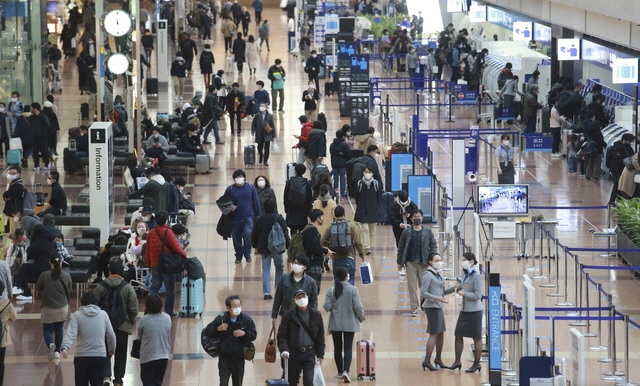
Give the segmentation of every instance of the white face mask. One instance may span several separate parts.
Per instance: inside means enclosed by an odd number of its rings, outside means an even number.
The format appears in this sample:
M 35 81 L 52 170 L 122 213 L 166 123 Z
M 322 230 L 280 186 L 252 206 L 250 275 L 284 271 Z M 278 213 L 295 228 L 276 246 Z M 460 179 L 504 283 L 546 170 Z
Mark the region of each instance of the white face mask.
M 505 140 L 504 142 L 503 140 L 503 144 L 505 147 L 509 147 L 510 146 L 510 142 L 509 140 Z
M 177 189 L 181 192 L 183 192 L 184 188 L 184 186 L 183 188 L 182 186 Z
M 237 185 L 241 185 L 245 182 L 245 178 L 243 177 L 238 177 L 234 179 L 234 180 Z
M 15 180 L 19 178 L 21 176 L 17 174 L 8 174 L 7 177 L 10 180 Z
M 51 179 L 47 179 L 47 183 L 50 185 L 55 181 Z
M 16 103 L 18 100 L 18 98 L 14 98 L 16 97 L 12 98 L 11 97 L 11 101 L 14 103 Z
M 438 262 L 434 262 L 433 265 L 434 268 L 439 270 L 443 268 L 444 266 L 444 262 L 440 261 Z
M 373 174 L 371 173 L 364 173 L 364 178 L 367 180 L 371 180 L 373 178 Z
M 0 113 L 4 113 L 5 112 L 5 108 L 0 108 Z
M 303 272 L 304 268 L 304 266 L 297 264 L 293 264 L 292 267 L 293 272 L 297 274 Z
M 153 134 L 153 137 L 156 139 L 160 138 L 159 137 L 159 133 L 155 133 L 157 134 Z
M 300 307 L 306 307 L 308 304 L 308 297 L 302 297 L 304 298 L 296 299 L 295 301 L 296 305 L 297 305 Z
M 259 186 L 257 187 L 264 188 L 266 184 L 267 183 L 263 180 L 259 180 L 257 184 Z
M 264 112 L 266 111 L 266 107 L 264 106 L 260 106 L 259 108 L 260 112 Z
M 461 265 L 463 269 L 468 270 L 470 268 L 470 264 L 468 260 L 467 262 L 466 260 L 461 262 Z
M 308 89 L 315 89 L 315 85 L 313 83 L 312 85 L 308 85 Z
M 315 54 L 313 54 L 312 57 L 315 58 L 318 56 Z
M 241 307 L 234 307 L 236 308 L 232 308 L 231 313 L 236 316 L 240 315 L 241 311 Z
M 137 235 L 139 236 L 143 235 L 147 233 L 146 228 L 147 227 L 142 226 L 140 227 L 138 227 L 136 231 Z
M 149 221 L 150 217 L 148 216 L 143 216 L 142 215 L 141 220 L 146 222 Z

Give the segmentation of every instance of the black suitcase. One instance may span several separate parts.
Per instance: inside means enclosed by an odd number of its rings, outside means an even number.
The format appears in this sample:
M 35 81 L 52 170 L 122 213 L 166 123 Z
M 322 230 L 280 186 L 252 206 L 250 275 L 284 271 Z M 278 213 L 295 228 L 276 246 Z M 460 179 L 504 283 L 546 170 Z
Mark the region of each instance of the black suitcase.
M 250 165 L 255 165 L 256 154 L 256 150 L 254 145 L 249 145 L 244 147 L 244 162 L 245 166 Z
M 388 215 L 390 207 L 393 203 L 395 198 L 395 194 L 391 192 L 386 192 L 382 194 L 379 206 L 379 224 L 389 224 Z
M 326 97 L 329 97 L 333 95 L 332 86 L 333 88 L 333 82 L 326 82 L 324 86 L 324 92 Z
M 64 171 L 69 174 L 72 174 L 81 169 L 81 167 L 78 161 L 75 156 L 75 151 L 71 151 L 67 148 L 65 148 L 63 154 Z
M 146 89 L 147 95 L 157 95 L 158 93 L 158 79 L 156 78 L 147 78 L 146 81 Z
M 87 103 L 82 103 L 80 108 L 81 116 L 82 120 L 89 120 L 89 104 Z

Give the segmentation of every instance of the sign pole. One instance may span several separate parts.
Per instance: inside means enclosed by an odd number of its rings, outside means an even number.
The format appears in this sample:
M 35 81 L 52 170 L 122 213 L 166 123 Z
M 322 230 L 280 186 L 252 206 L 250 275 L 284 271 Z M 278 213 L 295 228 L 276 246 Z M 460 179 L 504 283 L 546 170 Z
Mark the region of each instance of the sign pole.
M 501 300 L 500 273 L 489 273 L 489 319 L 488 339 L 489 361 L 489 381 L 491 386 L 500 386 L 502 383 L 502 351 L 501 328 L 502 323 L 501 319 L 502 313 Z

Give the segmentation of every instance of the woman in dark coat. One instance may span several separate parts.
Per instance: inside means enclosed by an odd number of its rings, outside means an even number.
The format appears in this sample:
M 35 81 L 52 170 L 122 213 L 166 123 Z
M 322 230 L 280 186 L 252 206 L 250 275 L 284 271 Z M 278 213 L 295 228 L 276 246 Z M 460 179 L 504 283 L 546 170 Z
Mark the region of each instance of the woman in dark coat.
M 257 191 L 261 206 L 261 214 L 265 214 L 265 209 L 264 205 L 267 199 L 272 199 L 274 203 L 276 203 L 275 211 L 277 214 L 277 201 L 276 196 L 274 191 L 271 187 L 270 182 L 267 177 L 263 175 L 259 175 L 254 181 L 254 185 Z
M 44 107 L 42 111 L 43 114 L 46 115 L 49 120 L 50 124 L 50 128 L 48 132 L 48 138 L 49 156 L 51 160 L 53 160 L 53 156 L 57 154 L 56 150 L 57 142 L 57 138 L 60 131 L 60 128 L 57 116 L 53 111 L 51 102 L 48 101 L 44 103 Z
M 357 205 L 354 221 L 359 222 L 361 226 L 363 237 L 363 242 L 366 256 L 371 254 L 371 242 L 374 238 L 376 225 L 379 220 L 379 206 L 382 195 L 382 187 L 377 180 L 373 179 L 373 172 L 365 167 L 362 180 L 358 181 L 355 190 L 355 198 Z
M 82 51 L 78 58 L 76 60 L 76 64 L 78 68 L 79 80 L 78 79 L 79 88 L 82 96 L 86 90 L 87 93 L 89 90 L 88 78 L 92 73 L 93 64 L 90 56 L 86 51 Z
M 259 113 L 254 116 L 252 123 L 252 132 L 255 137 L 255 141 L 258 145 L 259 163 L 264 164 L 264 166 L 268 166 L 268 160 L 270 153 L 270 144 L 272 140 L 275 140 L 276 136 L 275 128 L 273 119 L 273 115 L 268 112 L 266 104 L 261 103 L 259 109 Z M 271 129 L 271 133 L 264 130 L 267 123 Z
M 241 22 L 243 30 L 243 34 L 246 36 L 248 35 L 249 25 L 251 21 L 251 16 L 249 12 L 246 7 L 243 6 L 242 9 L 240 17 Z
M 61 34 L 62 47 L 65 59 L 72 57 L 75 57 L 75 48 L 72 47 L 72 40 L 75 35 L 71 30 L 70 26 L 68 24 L 64 24 Z
M 208 87 L 211 83 L 211 75 L 213 72 L 213 65 L 215 62 L 213 53 L 211 51 L 209 44 L 205 44 L 204 49 L 200 55 L 199 63 L 201 71 L 201 74 L 203 74 L 205 86 Z
M 242 38 L 242 33 L 238 32 L 237 37 L 233 44 L 232 52 L 235 58 L 235 61 L 237 65 L 238 73 L 242 75 L 243 65 L 244 60 L 245 62 L 245 58 L 246 42 Z

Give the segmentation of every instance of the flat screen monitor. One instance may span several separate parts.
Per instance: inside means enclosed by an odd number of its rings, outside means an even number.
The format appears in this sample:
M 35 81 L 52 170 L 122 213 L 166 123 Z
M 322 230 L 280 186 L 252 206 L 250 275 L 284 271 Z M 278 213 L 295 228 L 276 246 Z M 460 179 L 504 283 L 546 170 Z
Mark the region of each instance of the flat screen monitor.
M 478 185 L 477 194 L 477 213 L 481 216 L 506 217 L 527 216 L 529 207 L 529 196 L 528 194 L 529 186 L 525 184 L 514 184 L 510 185 Z

